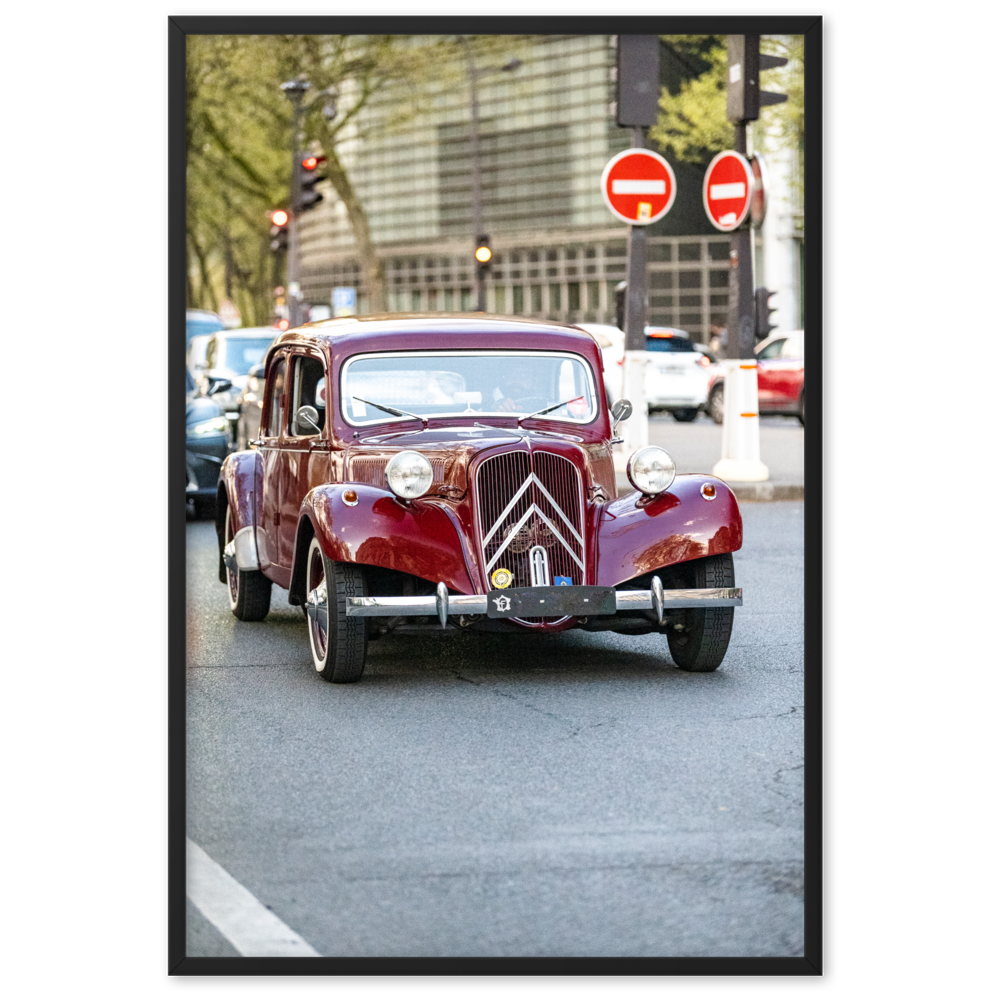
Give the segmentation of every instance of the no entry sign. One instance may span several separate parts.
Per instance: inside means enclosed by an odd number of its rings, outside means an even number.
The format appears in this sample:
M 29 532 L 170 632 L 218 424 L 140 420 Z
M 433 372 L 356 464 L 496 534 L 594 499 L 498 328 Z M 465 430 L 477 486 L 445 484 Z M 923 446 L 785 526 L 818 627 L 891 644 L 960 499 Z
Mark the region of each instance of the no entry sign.
M 706 172 L 703 189 L 703 200 L 706 212 L 711 222 L 717 229 L 727 232 L 735 230 L 744 220 L 750 208 L 754 189 L 754 178 L 750 165 L 742 155 L 734 151 L 725 151 L 715 155 Z
M 662 156 L 650 150 L 633 148 L 619 153 L 608 162 L 602 174 L 601 183 L 602 196 L 611 213 L 623 222 L 633 225 L 647 225 L 660 219 L 669 211 L 675 200 L 677 187 L 674 173 L 669 163 Z

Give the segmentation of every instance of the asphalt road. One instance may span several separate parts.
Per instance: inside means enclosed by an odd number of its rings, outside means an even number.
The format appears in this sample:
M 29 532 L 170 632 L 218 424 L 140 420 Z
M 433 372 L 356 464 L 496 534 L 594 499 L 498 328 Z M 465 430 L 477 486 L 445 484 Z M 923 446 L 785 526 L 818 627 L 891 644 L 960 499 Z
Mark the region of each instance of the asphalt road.
M 722 438 L 722 426 L 715 424 L 706 414 L 700 414 L 695 421 L 688 423 L 677 422 L 667 413 L 654 413 L 650 418 L 649 441 L 666 449 L 674 459 L 679 473 L 710 473 L 714 465 L 721 458 Z M 804 429 L 797 418 L 778 415 L 760 416 L 760 458 L 769 469 L 770 481 L 776 484 L 804 483 Z
M 734 559 L 744 595 L 726 661 L 713 675 L 685 674 L 672 666 L 664 638 L 571 633 L 545 639 L 467 634 L 388 638 L 371 645 L 365 677 L 356 686 L 327 685 L 313 672 L 304 620 L 275 587 L 271 614 L 264 623 L 239 623 L 232 617 L 217 576 L 213 525 L 203 521 L 188 524 L 189 837 L 321 955 L 366 956 L 792 956 L 802 954 L 803 503 L 745 505 L 746 541 Z M 189 902 L 189 955 L 238 955 L 228 940 Z

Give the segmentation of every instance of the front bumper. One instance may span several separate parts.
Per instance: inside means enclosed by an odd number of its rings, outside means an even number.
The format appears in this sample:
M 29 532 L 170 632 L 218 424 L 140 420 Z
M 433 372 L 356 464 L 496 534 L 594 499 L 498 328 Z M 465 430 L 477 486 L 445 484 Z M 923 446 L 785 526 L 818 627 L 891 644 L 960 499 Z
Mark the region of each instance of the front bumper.
M 350 617 L 437 615 L 442 627 L 446 625 L 448 616 L 462 614 L 494 617 L 569 616 L 582 616 L 651 609 L 656 611 L 659 624 L 664 624 L 664 610 L 675 608 L 731 607 L 742 606 L 742 588 L 715 588 L 664 590 L 659 577 L 653 577 L 650 590 L 618 590 L 594 587 L 533 587 L 494 591 L 487 595 L 450 595 L 444 583 L 438 583 L 436 595 L 423 597 L 363 597 L 346 599 L 346 614 Z M 498 607 L 490 608 L 499 598 L 509 598 Z

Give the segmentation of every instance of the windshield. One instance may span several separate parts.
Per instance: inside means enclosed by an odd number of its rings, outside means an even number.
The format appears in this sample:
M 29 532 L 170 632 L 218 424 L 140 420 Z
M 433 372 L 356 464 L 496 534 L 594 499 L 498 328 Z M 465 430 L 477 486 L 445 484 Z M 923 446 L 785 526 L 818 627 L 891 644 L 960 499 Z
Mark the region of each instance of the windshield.
M 224 342 L 224 359 L 219 367 L 223 367 L 238 375 L 247 375 L 252 366 L 261 361 L 272 342 L 272 338 L 265 337 L 261 338 L 227 338 Z
M 597 411 L 593 379 L 589 366 L 578 356 L 563 353 L 470 351 L 406 353 L 360 356 L 347 362 L 342 370 L 342 411 L 349 424 L 358 425 L 413 418 L 393 416 L 370 404 L 378 403 L 424 417 L 443 416 L 526 416 L 554 406 L 542 419 L 587 423 L 594 419 Z

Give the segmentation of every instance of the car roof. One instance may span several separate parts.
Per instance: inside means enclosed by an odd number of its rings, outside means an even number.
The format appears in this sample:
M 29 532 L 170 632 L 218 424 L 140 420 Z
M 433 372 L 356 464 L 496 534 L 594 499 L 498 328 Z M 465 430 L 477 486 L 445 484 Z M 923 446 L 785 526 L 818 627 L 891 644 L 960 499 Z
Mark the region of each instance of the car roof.
M 755 352 L 759 351 L 767 346 L 776 340 L 792 338 L 800 338 L 804 336 L 804 329 L 785 331 L 776 331 L 760 342 L 754 348 Z
M 328 347 L 332 354 L 344 356 L 364 350 L 477 349 L 495 349 L 495 337 L 504 336 L 503 349 L 569 350 L 591 354 L 600 350 L 592 336 L 576 327 L 553 322 L 501 315 L 420 313 L 345 317 L 310 323 L 280 335 L 272 350 L 286 344 L 306 342 Z
M 238 328 L 218 331 L 207 336 L 218 338 L 229 339 L 244 337 L 251 337 L 256 339 L 264 337 L 269 337 L 274 338 L 282 332 L 276 327 L 258 327 L 256 328 Z

